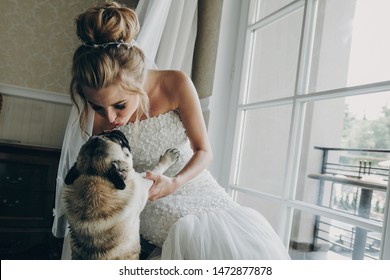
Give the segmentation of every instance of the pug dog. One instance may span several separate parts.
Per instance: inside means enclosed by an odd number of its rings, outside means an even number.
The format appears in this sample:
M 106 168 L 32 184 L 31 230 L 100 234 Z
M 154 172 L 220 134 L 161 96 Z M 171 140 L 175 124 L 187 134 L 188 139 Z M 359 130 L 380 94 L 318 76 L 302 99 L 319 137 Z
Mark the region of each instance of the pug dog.
M 139 216 L 147 201 L 149 189 L 152 185 L 152 181 L 145 179 L 143 175 L 134 171 L 130 146 L 124 134 L 118 130 L 113 130 L 90 138 L 81 148 L 76 162 L 66 175 L 63 196 L 65 215 L 68 220 L 70 228 L 72 259 L 100 260 L 105 259 L 139 259 L 140 251 Z M 180 153 L 175 149 L 168 149 L 152 171 L 161 174 L 177 161 Z

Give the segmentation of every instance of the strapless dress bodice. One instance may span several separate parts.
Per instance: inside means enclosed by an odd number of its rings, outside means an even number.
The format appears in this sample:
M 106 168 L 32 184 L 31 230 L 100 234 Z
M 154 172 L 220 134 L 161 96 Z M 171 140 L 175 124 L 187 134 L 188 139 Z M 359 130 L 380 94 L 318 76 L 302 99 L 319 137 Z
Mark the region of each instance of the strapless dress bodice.
M 167 236 L 169 228 L 180 218 L 190 214 L 207 212 L 219 209 L 224 209 L 238 206 L 226 192 L 216 181 L 206 169 L 196 177 L 182 186 L 174 193 L 168 196 L 152 202 L 148 202 L 141 214 L 141 218 L 140 231 L 142 236 L 153 244 L 161 247 Z M 129 141 L 132 152 L 134 167 L 137 172 L 144 172 L 151 169 L 158 161 L 160 157 L 167 149 L 174 148 L 178 149 L 180 153 L 179 160 L 164 173 L 166 176 L 175 176 L 184 166 L 189 160 L 193 154 L 185 129 L 179 115 L 176 111 L 169 111 L 169 112 L 147 119 L 118 128 L 125 134 Z

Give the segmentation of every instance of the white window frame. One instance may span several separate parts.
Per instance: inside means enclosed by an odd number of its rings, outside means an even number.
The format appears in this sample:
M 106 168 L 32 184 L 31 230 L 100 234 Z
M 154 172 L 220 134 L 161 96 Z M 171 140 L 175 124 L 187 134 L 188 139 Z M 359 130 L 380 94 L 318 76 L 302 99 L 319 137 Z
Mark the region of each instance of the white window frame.
M 302 141 L 305 106 L 306 102 L 326 100 L 331 98 L 390 91 L 390 81 L 376 83 L 312 93 L 308 93 L 309 81 L 309 74 L 314 38 L 314 29 L 311 23 L 315 22 L 318 0 L 297 0 L 263 19 L 260 23 L 247 27 L 249 9 L 251 5 L 251 0 L 236 1 L 232 0 L 224 0 L 223 7 L 214 88 L 214 92 L 210 100 L 209 136 L 214 152 L 215 161 L 211 169 L 221 184 L 234 193 L 238 191 L 281 203 L 284 210 L 280 216 L 280 227 L 276 229 L 287 248 L 290 240 L 293 209 L 306 211 L 315 214 L 353 224 L 370 230 L 382 232 L 381 252 L 380 259 L 390 259 L 390 197 L 387 191 L 384 223 L 382 227 L 377 224 L 358 217 L 354 217 L 302 201 L 294 200 L 299 167 L 300 149 Z M 240 93 L 245 90 L 245 81 L 250 52 L 248 48 L 250 40 L 250 32 L 260 24 L 268 24 L 301 7 L 305 8 L 303 31 L 298 69 L 299 73 L 294 96 L 270 101 L 256 103 L 248 105 L 242 105 Z M 234 135 L 242 135 L 234 130 L 242 128 L 242 110 L 280 104 L 292 104 L 293 108 L 287 164 L 283 195 L 279 197 L 257 191 L 247 189 L 230 182 L 236 182 L 236 176 L 237 170 L 234 163 L 238 160 L 240 143 L 241 139 Z M 229 92 L 230 99 L 226 98 Z M 236 36 L 232 35 L 236 32 Z

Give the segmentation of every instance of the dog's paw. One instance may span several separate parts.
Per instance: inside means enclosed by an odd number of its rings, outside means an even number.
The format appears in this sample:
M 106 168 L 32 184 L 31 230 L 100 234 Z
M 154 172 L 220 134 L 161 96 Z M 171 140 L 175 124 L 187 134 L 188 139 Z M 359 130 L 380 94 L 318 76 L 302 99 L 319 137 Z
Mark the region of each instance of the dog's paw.
M 165 151 L 164 155 L 161 156 L 160 161 L 167 161 L 171 163 L 169 164 L 172 164 L 176 163 L 180 156 L 180 154 L 179 150 L 175 148 L 172 148 Z
M 160 174 L 163 174 L 167 169 L 178 161 L 180 154 L 179 150 L 175 149 L 176 148 L 173 148 L 166 150 L 164 154 L 161 156 L 159 161 L 156 165 L 153 170 L 153 172 Z

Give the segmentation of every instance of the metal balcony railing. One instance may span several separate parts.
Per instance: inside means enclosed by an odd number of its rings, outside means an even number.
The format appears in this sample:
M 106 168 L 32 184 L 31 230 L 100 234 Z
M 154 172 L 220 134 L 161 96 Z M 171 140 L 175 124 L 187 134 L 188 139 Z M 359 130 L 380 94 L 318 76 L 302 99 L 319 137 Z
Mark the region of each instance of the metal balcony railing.
M 356 149 L 321 147 L 314 148 L 322 151 L 322 161 L 320 174 L 309 174 L 308 178 L 318 179 L 320 183 L 318 202 L 319 205 L 355 215 L 366 219 L 370 219 L 382 223 L 384 202 L 388 185 L 390 150 L 380 149 Z M 329 250 L 337 253 L 350 254 L 353 259 L 377 259 L 379 255 L 380 241 L 380 233 L 370 232 L 363 228 L 351 226 L 332 220 L 318 216 L 316 221 L 314 239 L 314 245 L 323 242 L 329 244 Z

